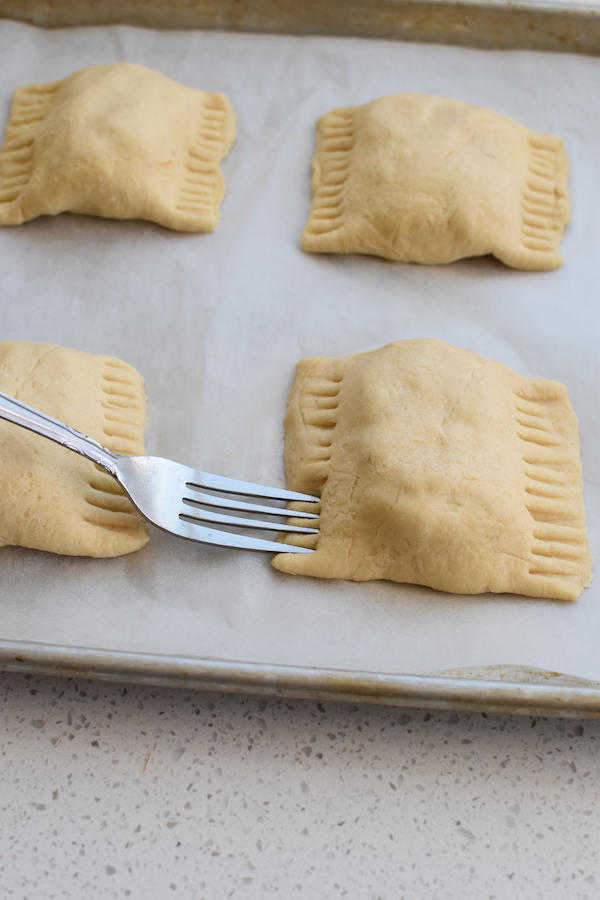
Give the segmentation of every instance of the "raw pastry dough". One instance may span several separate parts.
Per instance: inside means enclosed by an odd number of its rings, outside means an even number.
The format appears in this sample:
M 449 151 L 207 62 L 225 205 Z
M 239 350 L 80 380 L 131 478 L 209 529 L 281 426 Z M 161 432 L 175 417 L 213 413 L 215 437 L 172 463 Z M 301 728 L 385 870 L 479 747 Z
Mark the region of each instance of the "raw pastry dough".
M 377 351 L 339 359 L 309 358 L 299 364 L 286 419 L 286 467 L 290 489 L 322 495 L 319 538 L 287 538 L 317 549 L 312 555 L 278 554 L 272 565 L 284 572 L 361 581 L 381 578 L 418 584 L 453 593 L 511 592 L 536 597 L 575 600 L 591 579 L 591 563 L 586 534 L 577 422 L 564 386 L 552 381 L 522 377 L 504 365 L 437 340 L 417 339 L 392 343 Z
M 0 546 L 13 545 L 51 551 L 59 554 L 110 557 L 129 553 L 142 547 L 148 541 L 145 524 L 112 477 L 84 458 L 48 440 L 0 419 Z M 117 359 L 44 344 L 3 341 L 0 345 L 0 390 L 71 425 L 114 451 L 130 455 L 144 454 L 145 398 L 142 379 L 135 369 Z
M 146 219 L 179 231 L 206 232 L 216 229 L 225 185 L 218 165 L 232 144 L 236 134 L 235 116 L 224 94 L 206 93 L 180 84 L 155 71 L 129 62 L 88 67 L 60 81 L 17 88 L 14 95 L 9 123 L 0 155 L 0 225 L 16 225 L 44 214 L 54 215 L 64 211 L 120 219 Z
M 551 135 L 538 134 L 492 111 L 454 100 L 416 94 L 392 94 L 361 106 L 333 110 L 317 122 L 317 140 L 313 163 L 313 204 L 302 238 L 302 248 L 311 252 L 372 254 L 397 261 L 436 264 L 492 253 L 507 265 L 521 269 L 553 269 L 563 264 L 558 249 L 564 228 L 570 219 L 567 186 L 568 164 L 562 141 Z

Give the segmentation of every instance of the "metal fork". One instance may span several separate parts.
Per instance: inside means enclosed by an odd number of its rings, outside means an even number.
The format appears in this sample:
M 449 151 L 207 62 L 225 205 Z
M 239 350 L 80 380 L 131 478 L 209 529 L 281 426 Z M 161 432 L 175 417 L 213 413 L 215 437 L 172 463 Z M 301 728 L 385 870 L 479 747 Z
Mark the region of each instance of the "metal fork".
M 290 512 L 282 507 L 262 505 L 212 493 L 203 493 L 202 489 L 233 495 L 241 495 L 275 501 L 319 501 L 313 496 L 209 474 L 159 457 L 127 456 L 113 452 L 88 436 L 16 399 L 0 392 L 0 417 L 57 443 L 99 465 L 118 482 L 136 508 L 146 520 L 161 529 L 186 539 L 225 547 L 276 552 L 309 553 L 314 551 L 306 548 L 205 526 L 204 522 L 236 528 L 257 529 L 269 531 L 314 534 L 319 530 L 313 527 L 295 526 L 273 520 L 289 518 Z M 316 513 L 293 510 L 293 517 L 313 520 L 319 518 Z M 260 519 L 219 512 L 220 509 L 252 514 Z

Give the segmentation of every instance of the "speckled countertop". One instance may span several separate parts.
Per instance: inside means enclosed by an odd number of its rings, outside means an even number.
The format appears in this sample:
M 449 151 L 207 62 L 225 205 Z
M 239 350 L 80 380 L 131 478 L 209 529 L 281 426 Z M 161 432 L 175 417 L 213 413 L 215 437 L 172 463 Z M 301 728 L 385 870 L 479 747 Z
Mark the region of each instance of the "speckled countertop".
M 28 900 L 115 898 L 215 900 L 221 898 L 303 897 L 318 900 L 346 897 L 355 900 L 499 900 L 506 898 L 592 900 L 600 894 L 600 721 L 512 717 L 274 699 L 13 674 L 0 675 L 1 719 L 0 798 L 0 882 L 3 896 Z

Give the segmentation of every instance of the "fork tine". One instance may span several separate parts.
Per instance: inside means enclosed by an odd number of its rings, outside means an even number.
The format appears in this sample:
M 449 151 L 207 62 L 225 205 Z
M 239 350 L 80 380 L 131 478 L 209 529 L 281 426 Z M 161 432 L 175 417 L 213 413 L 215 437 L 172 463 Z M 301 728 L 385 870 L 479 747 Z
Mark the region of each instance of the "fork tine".
M 190 478 L 185 480 L 189 487 L 207 488 L 235 494 L 245 494 L 250 496 L 287 501 L 300 500 L 298 501 L 318 502 L 319 498 L 310 495 L 238 480 L 212 474 L 197 470 L 190 470 Z
M 320 517 L 318 513 L 301 511 L 295 510 L 291 511 L 285 508 L 259 505 L 254 503 L 247 503 L 241 500 L 225 498 L 217 495 L 200 493 L 194 497 L 184 497 L 184 502 L 194 506 L 198 504 L 243 511 L 246 511 L 258 514 L 267 514 L 287 518 L 293 515 L 294 518 L 316 519 Z
M 180 519 L 179 523 L 180 527 L 177 532 L 179 536 L 193 541 L 215 545 L 227 548 L 243 549 L 281 553 L 313 553 L 311 549 L 290 544 L 267 540 L 209 528 L 198 523 Z
M 310 534 L 314 534 L 318 533 L 318 529 L 307 527 L 290 525 L 283 523 L 278 523 L 221 514 L 215 511 L 211 511 L 193 508 L 193 511 L 180 513 L 180 517 L 186 520 L 211 522 L 216 524 L 259 529 L 271 531 Z
M 181 512 L 183 483 L 195 488 L 204 487 L 230 494 L 240 494 L 272 500 L 317 502 L 318 498 L 306 494 L 274 488 L 214 475 L 183 466 L 171 460 L 155 457 L 123 455 L 108 449 L 75 429 L 0 392 L 0 417 L 36 433 L 80 454 L 107 472 L 116 479 L 139 512 L 147 521 L 166 532 L 194 541 L 233 548 L 263 550 L 272 552 L 311 553 L 313 549 L 210 528 L 200 524 L 203 519 L 238 527 L 312 534 L 317 533 L 317 529 L 268 522 L 193 509 L 197 515 L 187 515 Z M 224 499 L 218 502 L 226 508 L 248 511 L 244 501 L 237 503 Z M 272 516 L 283 516 L 286 512 L 273 508 L 256 507 L 255 512 Z M 211 506 L 216 501 L 206 498 L 205 505 Z

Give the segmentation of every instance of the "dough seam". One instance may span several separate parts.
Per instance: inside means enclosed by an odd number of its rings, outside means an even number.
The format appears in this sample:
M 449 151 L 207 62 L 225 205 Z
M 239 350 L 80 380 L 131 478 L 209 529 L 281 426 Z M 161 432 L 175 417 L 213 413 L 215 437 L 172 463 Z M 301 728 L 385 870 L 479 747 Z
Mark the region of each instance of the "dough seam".
M 565 155 L 558 152 L 562 145 L 554 136 L 537 134 L 529 137 L 529 147 L 528 172 L 522 200 L 521 231 L 521 243 L 525 250 L 536 255 L 558 252 L 564 226 L 569 223 L 569 205 L 567 195 L 561 184 L 566 183 L 566 175 L 559 171 L 565 167 Z
M 230 113 L 228 103 L 222 95 L 210 94 L 203 110 L 203 115 L 196 143 L 188 148 L 188 158 L 184 163 L 178 194 L 175 200 L 174 209 L 183 214 L 182 219 L 194 218 L 194 224 L 206 231 L 216 230 L 219 218 L 219 208 L 224 192 L 224 178 L 217 167 L 229 148 L 227 132 L 228 117 Z
M 343 380 L 325 376 L 316 384 L 305 386 L 300 399 L 301 414 L 306 433 L 307 447 L 310 459 L 319 472 L 319 478 L 322 487 L 327 480 L 327 465 L 331 458 L 331 450 L 334 430 L 337 424 L 337 401 Z
M 527 562 L 529 576 L 538 583 L 547 578 L 552 579 L 555 591 L 557 582 L 563 586 L 569 600 L 572 590 L 571 585 L 580 583 L 582 575 L 582 561 L 588 557 L 586 532 L 578 500 L 580 472 L 579 457 L 572 452 L 573 441 L 561 436 L 557 431 L 547 406 L 558 398 L 554 393 L 534 400 L 516 391 L 516 412 L 517 434 L 523 445 L 521 449 L 525 467 L 525 506 L 532 519 L 532 540 L 530 558 Z M 589 573 L 586 581 L 583 586 L 589 585 Z
M 62 85 L 62 80 L 42 85 L 20 87 L 15 91 L 5 136 L 0 153 L 0 205 L 15 203 L 27 185 L 32 171 L 36 145 L 36 136 L 40 123 L 44 121 L 50 109 L 55 96 Z
M 118 360 L 107 358 L 102 376 L 101 390 L 107 396 L 101 403 L 104 411 L 103 438 L 102 442 L 109 450 L 127 455 L 136 455 L 143 441 L 145 413 L 138 399 L 139 391 L 134 394 L 139 377 L 136 371 Z M 97 471 L 91 474 L 89 481 L 89 492 L 84 496 L 89 509 L 82 517 L 87 523 L 104 529 L 126 533 L 138 532 L 141 518 L 115 480 L 97 466 Z M 133 393 L 127 392 L 130 386 Z
M 311 378 L 304 382 L 297 398 L 300 415 L 304 430 L 305 470 L 312 470 L 311 479 L 315 486 L 315 491 L 320 494 L 328 478 L 328 468 L 337 420 L 338 398 L 344 379 L 334 375 L 320 374 L 317 379 Z M 281 540 L 286 543 L 290 543 L 316 550 L 318 545 L 319 535 L 299 535 L 282 536 Z M 290 502 L 288 508 L 292 514 L 294 510 L 320 512 L 320 503 L 316 504 L 297 502 Z M 287 521 L 293 525 L 305 525 L 305 520 L 297 519 L 292 516 Z
M 144 436 L 144 413 L 139 401 L 136 380 L 139 384 L 139 375 L 133 370 L 109 359 L 105 363 L 105 371 L 103 372 L 101 389 L 106 396 L 101 405 L 105 411 L 103 433 L 106 437 L 105 445 L 110 450 L 127 455 L 135 454 Z M 128 410 L 129 414 L 124 417 L 123 410 Z M 131 394 L 126 390 L 132 388 Z M 132 376 L 136 379 L 129 378 L 125 376 Z
M 354 138 L 354 111 L 350 109 L 338 109 L 330 113 L 318 123 L 319 133 L 314 160 L 321 159 L 321 165 L 315 164 L 313 178 L 313 199 L 308 220 L 302 235 L 302 245 L 304 249 L 312 249 L 311 237 L 331 233 L 339 230 L 343 227 L 344 199 L 344 187 L 349 174 Z

